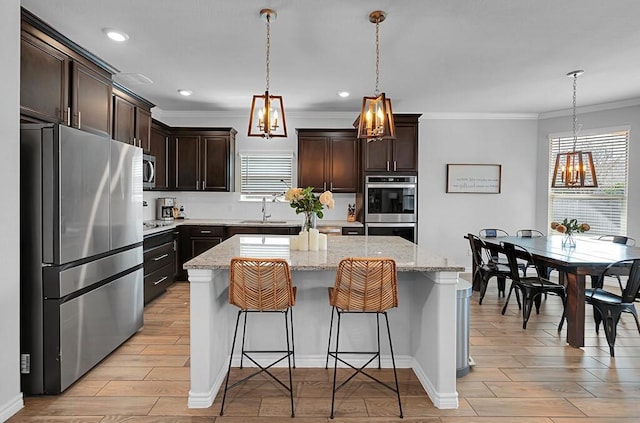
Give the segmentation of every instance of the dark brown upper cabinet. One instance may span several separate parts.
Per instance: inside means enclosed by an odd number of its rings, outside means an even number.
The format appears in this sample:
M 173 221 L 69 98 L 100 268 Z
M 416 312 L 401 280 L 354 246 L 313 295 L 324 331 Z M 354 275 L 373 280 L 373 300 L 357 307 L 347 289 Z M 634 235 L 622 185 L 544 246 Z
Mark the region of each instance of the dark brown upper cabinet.
M 72 62 L 71 109 L 72 113 L 71 126 L 89 132 L 110 136 L 112 131 L 111 127 L 112 91 L 111 75 L 101 72 L 97 66 L 87 65 L 76 62 Z
M 415 174 L 418 170 L 418 120 L 421 114 L 394 114 L 394 118 L 396 133 L 396 140 L 371 141 L 367 143 L 366 139 L 362 141 L 363 149 L 363 171 L 366 173 L 396 173 Z
M 354 193 L 358 191 L 359 175 L 359 152 L 356 131 L 351 129 L 298 129 L 298 187 L 313 186 L 315 192 L 321 192 L 327 190 L 337 193 Z
M 41 121 L 59 123 L 102 135 L 112 136 L 112 88 L 111 75 L 118 71 L 53 29 L 26 10 L 22 8 L 21 33 L 21 114 Z
M 68 86 L 68 74 L 70 66 L 70 60 L 68 56 L 25 31 L 21 33 L 21 67 L 20 104 L 21 113 L 45 121 L 59 123 L 70 123 L 69 91 Z
M 235 139 L 236 131 L 232 128 L 195 128 L 187 129 L 181 128 L 171 133 L 172 166 L 171 170 L 170 187 L 176 190 L 203 191 L 232 191 L 234 187 L 234 171 Z
M 127 143 L 141 148 L 145 151 L 150 151 L 151 123 L 151 116 L 150 109 L 153 105 L 147 102 L 119 85 L 115 85 L 113 92 L 113 139 Z
M 170 128 L 163 124 L 154 120 L 151 126 L 150 134 L 149 153 L 155 157 L 155 169 L 156 181 L 154 189 L 157 190 L 167 190 L 169 187 L 169 150 Z

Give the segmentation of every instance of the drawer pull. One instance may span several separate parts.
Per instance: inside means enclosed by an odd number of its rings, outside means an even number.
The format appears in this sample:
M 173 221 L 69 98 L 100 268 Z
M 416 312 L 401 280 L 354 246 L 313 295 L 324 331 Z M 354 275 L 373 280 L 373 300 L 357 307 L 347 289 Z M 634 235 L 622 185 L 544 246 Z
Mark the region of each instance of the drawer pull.
M 165 254 L 158 256 L 152 259 L 155 261 L 158 261 L 163 259 L 169 256 L 168 252 L 167 254 L 166 252 Z
M 163 277 L 157 281 L 153 283 L 154 286 L 159 284 L 166 280 L 168 277 L 169 276 L 165 276 Z
M 203 234 L 211 234 L 211 231 L 209 230 L 201 230 L 200 233 Z
M 359 235 L 359 232 L 357 231 L 347 231 L 346 234 L 349 235 Z

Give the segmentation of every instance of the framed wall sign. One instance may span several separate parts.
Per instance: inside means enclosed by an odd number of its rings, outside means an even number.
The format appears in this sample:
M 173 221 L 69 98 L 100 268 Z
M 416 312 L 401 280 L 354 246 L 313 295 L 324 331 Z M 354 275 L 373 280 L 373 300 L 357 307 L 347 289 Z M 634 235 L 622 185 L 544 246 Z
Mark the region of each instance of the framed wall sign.
M 447 180 L 446 193 L 484 193 L 495 194 L 501 192 L 501 164 L 447 164 Z

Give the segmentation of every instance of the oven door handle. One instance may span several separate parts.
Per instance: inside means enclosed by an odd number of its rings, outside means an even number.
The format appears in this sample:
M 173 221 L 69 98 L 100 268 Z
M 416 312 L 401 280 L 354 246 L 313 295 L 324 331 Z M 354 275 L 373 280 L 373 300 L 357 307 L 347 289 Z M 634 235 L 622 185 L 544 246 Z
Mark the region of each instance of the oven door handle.
M 416 184 L 412 184 L 402 183 L 398 184 L 390 183 L 367 183 L 366 186 L 368 188 L 411 188 L 415 189 L 416 188 Z
M 367 223 L 366 225 L 369 227 L 413 227 L 417 226 L 415 222 L 405 223 L 384 223 L 376 222 L 374 223 Z

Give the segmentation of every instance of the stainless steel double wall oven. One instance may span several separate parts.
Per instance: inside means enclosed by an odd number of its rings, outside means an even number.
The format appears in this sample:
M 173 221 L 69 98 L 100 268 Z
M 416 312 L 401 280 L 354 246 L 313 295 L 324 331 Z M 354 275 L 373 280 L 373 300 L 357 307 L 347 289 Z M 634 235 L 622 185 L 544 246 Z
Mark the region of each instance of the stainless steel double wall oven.
M 417 242 L 417 176 L 380 175 L 368 175 L 365 182 L 365 235 L 393 235 L 400 236 L 412 242 Z

